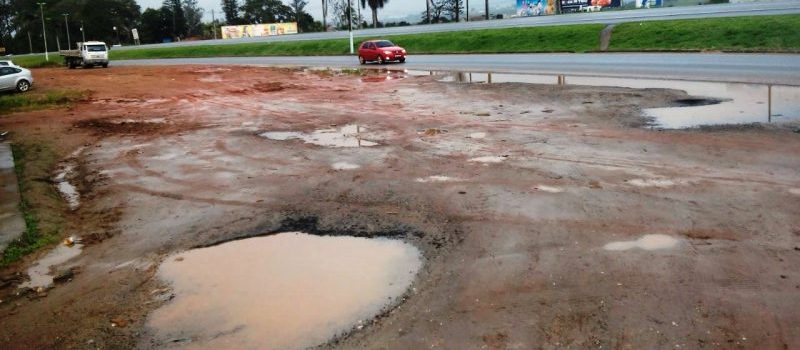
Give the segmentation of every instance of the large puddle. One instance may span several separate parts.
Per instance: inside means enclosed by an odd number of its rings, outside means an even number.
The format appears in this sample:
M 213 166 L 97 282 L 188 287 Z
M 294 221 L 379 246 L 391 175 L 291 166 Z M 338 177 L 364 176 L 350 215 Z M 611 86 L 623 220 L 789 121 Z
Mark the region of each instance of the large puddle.
M 148 326 L 154 329 L 159 342 L 195 349 L 303 349 L 325 343 L 333 337 L 354 328 L 359 328 L 406 292 L 422 263 L 419 251 L 413 246 L 396 239 L 317 236 L 296 232 L 291 232 L 230 242 L 216 246 L 188 251 L 167 258 L 158 271 L 158 276 L 171 284 L 176 298 L 154 312 L 148 320 Z
M 378 145 L 379 143 L 363 139 L 366 128 L 358 125 L 347 125 L 337 129 L 322 129 L 307 133 L 291 131 L 276 131 L 264 132 L 258 135 L 271 140 L 283 141 L 297 139 L 312 144 L 325 147 L 369 147 Z
M 24 283 L 20 284 L 19 288 L 29 288 L 36 289 L 50 287 L 54 282 L 53 268 L 62 264 L 81 254 L 82 244 L 74 244 L 72 238 L 69 238 L 71 244 L 60 244 L 28 268 L 27 272 L 30 279 Z
M 602 77 L 528 74 L 446 72 L 429 72 L 441 76 L 438 81 L 449 82 L 476 83 L 519 83 L 557 85 L 571 85 L 633 88 L 638 89 L 648 89 L 657 88 L 681 90 L 692 96 L 701 97 L 701 99 L 686 101 L 676 101 L 677 107 L 653 108 L 644 110 L 645 116 L 651 119 L 650 127 L 666 129 L 680 129 L 711 125 L 728 125 L 762 123 L 780 123 L 800 120 L 800 86 L 710 82 L 675 80 Z

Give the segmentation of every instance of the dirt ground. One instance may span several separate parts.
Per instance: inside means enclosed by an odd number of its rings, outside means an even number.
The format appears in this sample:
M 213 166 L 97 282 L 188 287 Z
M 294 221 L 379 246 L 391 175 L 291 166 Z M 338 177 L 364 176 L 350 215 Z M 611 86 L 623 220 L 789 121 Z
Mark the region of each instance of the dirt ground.
M 0 118 L 0 130 L 12 130 L 11 140 L 47 139 L 57 145 L 59 154 L 78 163 L 72 178 L 82 196 L 79 209 L 62 213 L 69 219 L 62 234 L 79 236 L 86 245 L 81 255 L 61 268 L 74 268 L 74 278 L 42 293 L 16 290 L 20 277 L 0 289 L 0 343 L 4 349 L 93 348 L 163 348 L 171 345 L 155 338 L 145 326 L 147 314 L 164 303 L 163 283 L 153 276 L 160 261 L 170 253 L 249 236 L 295 230 L 317 234 L 400 237 L 420 247 L 426 261 L 405 301 L 359 329 L 320 347 L 348 349 L 491 349 L 614 348 L 618 349 L 717 348 L 800 349 L 800 135 L 780 127 L 658 132 L 642 128 L 641 108 L 667 106 L 688 97 L 681 91 L 511 84 L 469 84 L 437 82 L 434 78 L 381 73 L 360 74 L 251 67 L 135 67 L 86 70 L 36 69 L 37 89 L 85 88 L 91 97 L 68 108 L 17 113 Z M 309 132 L 357 124 L 362 139 L 379 144 L 372 147 L 333 148 L 291 140 L 271 140 L 258 135 L 270 131 Z M 609 242 L 635 240 L 646 234 L 664 234 L 680 239 L 671 249 L 611 251 L 602 248 Z M 2 271 L 5 277 L 24 270 L 44 251 Z M 359 168 L 338 170 L 331 165 L 346 162 Z

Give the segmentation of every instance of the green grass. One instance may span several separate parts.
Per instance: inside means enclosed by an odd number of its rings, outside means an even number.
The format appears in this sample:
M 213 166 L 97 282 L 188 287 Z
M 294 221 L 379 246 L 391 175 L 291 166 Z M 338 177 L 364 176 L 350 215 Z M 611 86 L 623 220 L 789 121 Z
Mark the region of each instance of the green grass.
M 413 54 L 438 53 L 510 53 L 533 52 L 585 52 L 597 49 L 599 32 L 604 25 L 583 25 L 531 28 L 517 28 L 391 36 L 387 37 Z M 186 57 L 239 56 L 345 55 L 349 53 L 348 39 L 335 39 L 291 42 L 257 43 L 166 48 L 152 48 L 111 52 L 111 59 L 181 58 Z
M 800 52 L 800 15 L 779 15 L 775 16 L 762 16 L 641 22 L 619 24 L 614 30 L 608 51 L 699 51 L 716 50 L 730 52 Z M 412 54 L 486 53 L 592 52 L 599 50 L 599 33 L 605 26 L 601 24 L 495 29 L 391 36 L 385 37 L 404 47 Z M 148 48 L 110 52 L 111 59 L 183 58 L 190 57 L 328 55 L 343 55 L 349 53 L 348 39 L 334 39 L 287 42 L 256 43 L 165 48 Z M 42 56 L 26 56 L 14 60 L 21 65 L 31 67 L 46 66 Z M 61 57 L 51 58 L 49 65 L 61 64 Z M 358 42 L 368 38 L 358 38 Z
M 52 185 L 43 179 L 49 178 L 51 169 L 55 166 L 57 159 L 56 153 L 48 143 L 42 142 L 26 142 L 12 144 L 15 166 L 21 198 L 20 207 L 27 228 L 19 238 L 9 243 L 3 253 L 0 263 L 0 267 L 4 267 L 41 248 L 50 245 L 59 241 L 63 224 L 63 218 L 59 215 L 61 202 Z
M 60 90 L 43 92 L 31 91 L 24 93 L 6 93 L 0 94 L 0 115 L 14 112 L 39 109 L 47 108 L 55 106 L 68 104 L 81 99 L 85 97 L 85 92 L 72 90 Z
M 49 61 L 45 60 L 45 56 L 43 54 L 20 56 L 13 56 L 9 58 L 16 64 L 23 67 L 30 68 L 54 67 L 63 66 L 64 61 L 62 57 L 51 53 L 49 56 Z
M 800 52 L 800 15 L 780 15 L 778 16 L 764 16 L 662 21 L 620 24 L 614 29 L 609 51 L 703 51 L 714 50 L 732 52 Z

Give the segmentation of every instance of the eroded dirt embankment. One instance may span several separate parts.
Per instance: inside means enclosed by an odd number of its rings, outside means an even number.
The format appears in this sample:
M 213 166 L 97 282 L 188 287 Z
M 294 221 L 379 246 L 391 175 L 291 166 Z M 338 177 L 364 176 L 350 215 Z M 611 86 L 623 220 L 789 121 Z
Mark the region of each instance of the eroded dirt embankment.
M 0 119 L 0 129 L 14 130 L 13 139 L 54 143 L 63 158 L 82 145 L 76 181 L 82 204 L 76 211 L 55 207 L 67 219 L 62 234 L 82 237 L 83 253 L 63 268 L 76 267 L 72 278 L 43 293 L 12 294 L 18 277 L 8 279 L 0 309 L 0 340 L 10 348 L 112 347 L 161 347 L 169 345 L 144 326 L 148 314 L 170 299 L 164 284 L 153 277 L 159 261 L 173 252 L 271 232 L 300 231 L 325 235 L 390 236 L 404 239 L 420 247 L 426 261 L 404 303 L 362 328 L 324 346 L 335 348 L 485 348 L 628 347 L 633 348 L 700 347 L 789 348 L 800 346 L 798 283 L 800 196 L 800 137 L 786 130 L 772 127 L 708 132 L 682 131 L 656 132 L 640 129 L 642 108 L 666 106 L 690 97 L 680 91 L 513 84 L 477 85 L 438 82 L 429 77 L 398 77 L 388 80 L 327 72 L 256 68 L 154 67 L 81 71 L 40 70 L 40 90 L 79 86 L 91 90 L 91 98 L 68 109 L 18 113 Z M 668 248 L 615 250 L 603 249 L 611 242 L 634 242 L 648 234 L 667 235 L 678 242 Z M 21 271 L 36 259 L 33 255 L 5 272 Z M 318 142 L 324 135 L 343 131 L 331 144 Z

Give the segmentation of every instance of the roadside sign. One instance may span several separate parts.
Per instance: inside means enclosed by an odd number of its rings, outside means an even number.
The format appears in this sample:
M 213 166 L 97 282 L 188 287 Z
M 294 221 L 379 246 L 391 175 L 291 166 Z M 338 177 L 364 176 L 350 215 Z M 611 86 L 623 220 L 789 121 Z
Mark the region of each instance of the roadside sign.
M 139 36 L 138 31 L 135 27 L 133 30 L 132 28 L 132 35 L 134 40 L 139 40 Z

